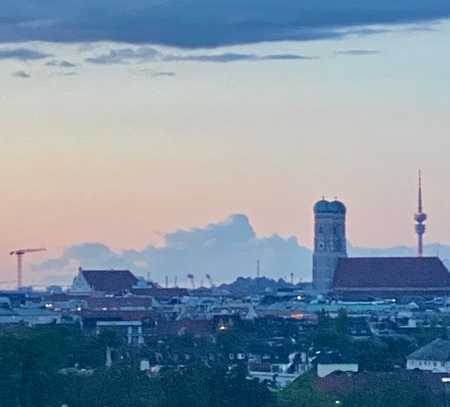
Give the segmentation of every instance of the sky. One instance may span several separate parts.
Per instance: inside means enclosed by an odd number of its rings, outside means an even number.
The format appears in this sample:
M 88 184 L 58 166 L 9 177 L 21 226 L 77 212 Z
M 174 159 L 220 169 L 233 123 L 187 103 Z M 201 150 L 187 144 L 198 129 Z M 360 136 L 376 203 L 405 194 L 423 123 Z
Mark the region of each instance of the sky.
M 279 275 L 303 262 L 312 243 L 312 205 L 323 196 L 342 199 L 348 207 L 348 238 L 355 247 L 413 246 L 415 242 L 412 216 L 416 208 L 417 170 L 422 167 L 424 175 L 424 204 L 429 216 L 427 242 L 449 243 L 450 195 L 447 186 L 450 116 L 449 76 L 450 3 L 438 0 L 423 3 L 413 0 L 362 5 L 354 0 L 340 2 L 322 1 L 217 1 L 214 6 L 204 0 L 178 1 L 137 0 L 133 2 L 69 0 L 63 9 L 58 1 L 4 0 L 0 14 L 0 116 L 1 120 L 0 225 L 0 282 L 14 281 L 15 262 L 8 252 L 21 247 L 48 247 L 48 253 L 28 255 L 26 277 L 31 282 L 47 281 L 59 271 L 48 264 L 47 259 L 65 259 L 63 251 L 93 241 L 112 251 L 174 248 L 172 238 L 181 230 L 192 232 L 244 219 L 231 214 L 244 214 L 247 222 L 237 222 L 246 233 L 247 268 L 260 249 L 272 253 L 274 268 L 296 244 L 296 256 Z M 159 278 L 174 268 L 193 267 L 184 260 L 167 270 L 151 268 Z M 75 273 L 77 256 L 74 262 L 59 263 L 66 273 Z M 196 253 L 189 244 L 183 253 L 190 258 Z M 236 275 L 220 271 L 220 280 Z M 220 267 L 238 270 L 235 263 Z M 167 249 L 166 256 L 173 259 L 174 253 Z

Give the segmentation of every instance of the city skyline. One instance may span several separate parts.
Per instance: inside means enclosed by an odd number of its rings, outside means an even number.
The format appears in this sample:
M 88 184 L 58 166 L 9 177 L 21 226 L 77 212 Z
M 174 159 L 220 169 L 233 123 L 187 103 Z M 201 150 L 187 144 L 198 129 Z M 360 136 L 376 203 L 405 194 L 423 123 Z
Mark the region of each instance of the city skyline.
M 365 247 L 389 247 L 397 245 L 415 246 L 416 238 L 411 218 L 416 209 L 416 170 L 421 167 L 426 178 L 426 210 L 430 215 L 426 243 L 449 243 L 450 198 L 445 190 L 450 142 L 443 131 L 450 124 L 447 113 L 450 103 L 446 90 L 447 40 L 450 36 L 450 24 L 445 20 L 437 23 L 383 26 L 366 33 L 356 32 L 343 38 L 247 44 L 196 50 L 105 42 L 87 44 L 38 42 L 2 45 L 1 59 L 3 168 L 0 185 L 2 221 L 1 264 L 0 280 L 10 280 L 16 264 L 8 251 L 24 247 L 48 247 L 48 253 L 27 258 L 27 265 L 60 255 L 66 247 L 85 242 L 101 242 L 116 250 L 142 249 L 149 244 L 161 244 L 164 233 L 219 222 L 234 213 L 246 213 L 259 237 L 273 235 L 296 236 L 302 246 L 311 247 L 313 238 L 312 204 L 323 195 L 345 201 L 349 210 L 348 236 L 353 245 Z
M 0 362 L 0 406 L 45 407 L 268 407 L 331 406 L 448 407 L 450 391 L 450 193 L 448 189 L 450 129 L 450 0 L 0 0 Z

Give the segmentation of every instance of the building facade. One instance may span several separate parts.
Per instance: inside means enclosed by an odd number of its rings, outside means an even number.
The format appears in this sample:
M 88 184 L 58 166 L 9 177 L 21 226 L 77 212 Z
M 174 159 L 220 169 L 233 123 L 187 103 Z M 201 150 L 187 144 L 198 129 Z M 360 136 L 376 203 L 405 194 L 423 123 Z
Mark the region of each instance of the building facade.
M 450 373 L 450 340 L 437 339 L 419 349 L 407 357 L 407 364 L 406 368 L 409 370 L 416 370 L 429 371 L 433 373 Z
M 323 199 L 314 205 L 315 228 L 314 233 L 315 237 L 314 242 L 313 267 L 313 282 L 314 286 L 318 291 L 325 292 L 331 289 L 337 264 L 340 258 L 347 257 L 346 238 L 346 206 L 341 202 L 336 200 L 330 201 Z

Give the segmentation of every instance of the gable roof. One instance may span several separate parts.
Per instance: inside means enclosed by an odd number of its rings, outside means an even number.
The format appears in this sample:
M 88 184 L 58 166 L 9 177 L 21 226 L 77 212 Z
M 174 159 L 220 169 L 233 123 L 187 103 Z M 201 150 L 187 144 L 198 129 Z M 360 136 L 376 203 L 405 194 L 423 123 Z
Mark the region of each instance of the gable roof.
M 360 289 L 364 288 L 379 289 L 391 288 L 396 289 L 415 289 L 450 288 L 450 275 L 446 267 L 438 257 L 365 257 L 363 258 L 343 258 L 339 259 L 334 277 L 334 283 L 333 285 L 335 289 Z
M 450 341 L 442 339 L 437 339 L 417 350 L 407 357 L 408 360 L 417 360 L 444 361 L 450 361 Z
M 107 292 L 109 293 L 118 292 L 129 290 L 139 281 L 129 270 L 81 270 L 82 275 L 91 288 L 96 291 Z

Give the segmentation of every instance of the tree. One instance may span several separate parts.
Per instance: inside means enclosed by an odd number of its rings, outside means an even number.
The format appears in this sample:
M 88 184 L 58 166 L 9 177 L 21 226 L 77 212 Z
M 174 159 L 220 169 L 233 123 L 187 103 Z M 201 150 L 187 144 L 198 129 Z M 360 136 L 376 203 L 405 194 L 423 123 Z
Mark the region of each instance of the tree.
M 338 316 L 335 323 L 336 323 L 336 330 L 338 334 L 343 335 L 347 335 L 349 330 L 349 321 L 347 312 L 345 308 L 341 308 L 338 312 Z
M 314 380 L 312 376 L 308 374 L 299 378 L 286 388 L 279 393 L 278 403 L 280 407 L 330 407 L 335 406 L 335 398 L 328 394 L 317 389 L 314 385 Z

